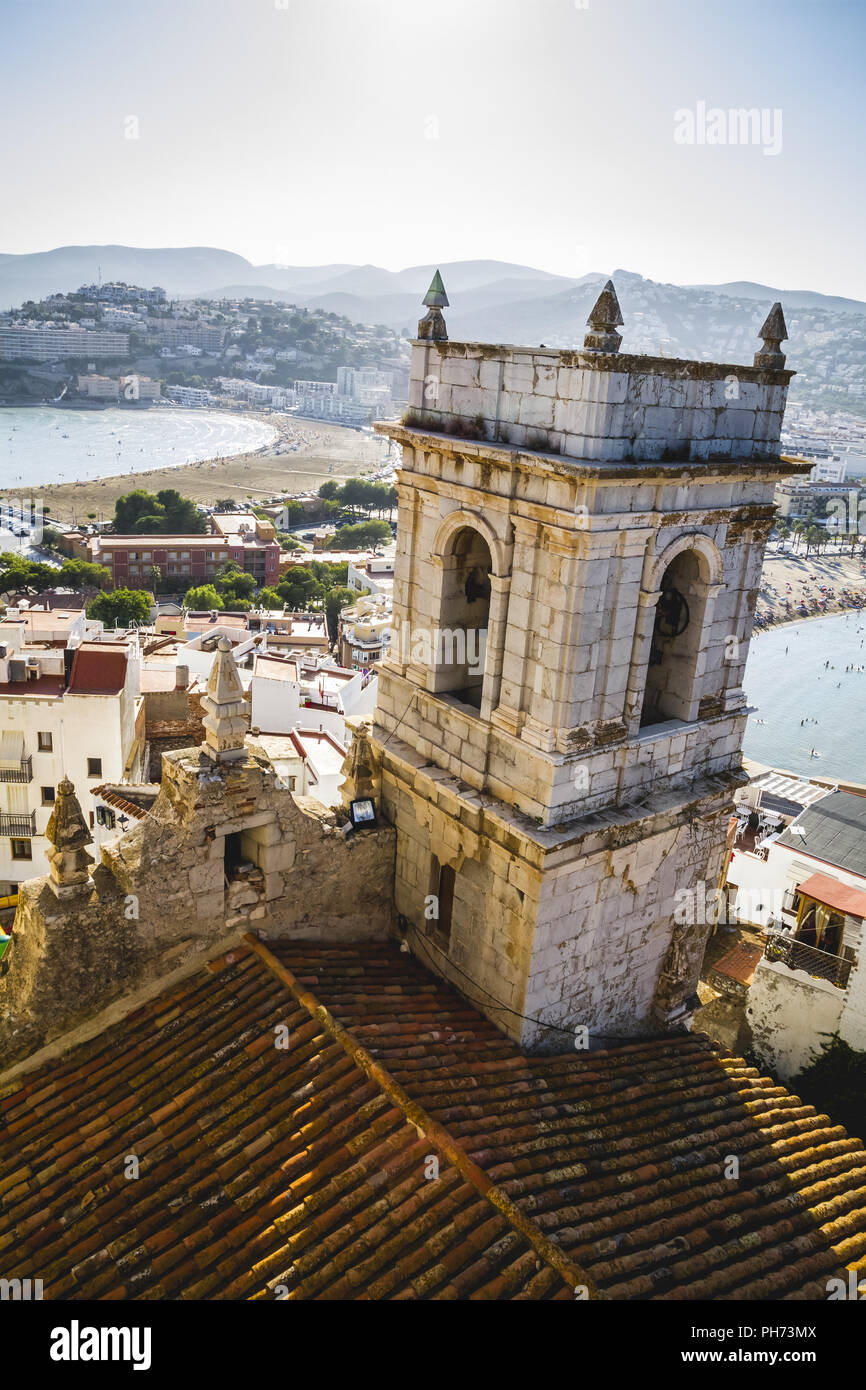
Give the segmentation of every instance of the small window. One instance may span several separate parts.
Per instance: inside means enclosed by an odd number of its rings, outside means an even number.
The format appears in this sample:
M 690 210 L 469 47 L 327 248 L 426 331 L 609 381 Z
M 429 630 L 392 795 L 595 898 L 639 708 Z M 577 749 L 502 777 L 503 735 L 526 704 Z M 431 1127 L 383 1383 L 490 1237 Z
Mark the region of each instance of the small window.
M 32 844 L 30 839 L 11 839 L 11 854 L 13 860 L 32 860 Z
M 51 732 L 38 732 L 38 751 L 53 751 L 53 737 Z
M 454 894 L 456 874 L 452 866 L 448 865 L 443 865 L 440 870 L 439 881 L 438 903 L 439 911 L 438 925 L 439 931 L 446 940 L 450 941 L 452 922 Z
M 54 786 L 42 786 L 41 791 L 42 805 L 45 806 L 54 804 L 55 800 L 55 790 Z
M 101 758 L 87 758 L 87 765 L 88 771 L 87 773 L 88 777 L 100 777 L 102 774 L 102 762 Z
M 107 807 L 101 806 L 96 809 L 96 824 L 112 830 L 116 827 L 116 817 L 114 811 Z

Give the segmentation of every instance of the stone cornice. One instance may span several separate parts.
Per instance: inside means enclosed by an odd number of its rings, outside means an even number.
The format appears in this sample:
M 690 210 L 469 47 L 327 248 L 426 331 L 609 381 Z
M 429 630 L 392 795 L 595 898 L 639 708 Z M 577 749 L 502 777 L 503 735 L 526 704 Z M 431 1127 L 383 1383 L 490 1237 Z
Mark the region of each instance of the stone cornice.
M 772 459 L 726 458 L 699 460 L 644 461 L 640 460 L 603 461 L 577 460 L 567 456 L 498 443 L 468 440 L 455 435 L 402 424 L 396 421 L 374 422 L 374 431 L 403 445 L 473 458 L 511 468 L 518 467 L 541 474 L 554 473 L 578 479 L 614 484 L 639 480 L 644 484 L 655 479 L 670 481 L 708 482 L 747 477 L 758 477 L 771 481 L 810 472 L 815 463 L 788 459 L 780 454 Z M 404 460 L 401 471 L 406 474 L 416 473 Z

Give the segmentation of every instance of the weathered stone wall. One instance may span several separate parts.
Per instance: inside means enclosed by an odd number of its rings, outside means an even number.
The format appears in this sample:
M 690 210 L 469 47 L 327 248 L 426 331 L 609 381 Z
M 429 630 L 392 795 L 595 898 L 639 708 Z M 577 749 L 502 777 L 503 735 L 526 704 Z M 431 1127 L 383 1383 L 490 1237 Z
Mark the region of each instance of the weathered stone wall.
M 766 535 L 772 522 L 774 481 L 788 472 L 788 465 L 610 466 L 605 472 L 470 442 L 462 443 L 390 426 L 381 428 L 403 444 L 392 647 L 380 671 L 377 719 L 476 788 L 483 787 L 552 825 L 610 801 L 621 805 L 654 780 L 718 772 L 737 765 L 745 719 L 743 682 Z M 440 668 L 428 654 L 449 622 L 450 545 L 462 527 L 481 536 L 491 555 L 489 612 L 481 616 L 487 634 L 480 708 L 474 711 L 449 693 Z M 641 727 L 656 608 L 667 567 L 688 551 L 699 568 L 691 629 L 684 638 L 688 683 L 682 694 L 682 718 L 694 727 L 649 734 Z
M 417 342 L 413 345 L 409 404 L 430 428 L 455 433 L 466 420 L 483 424 L 484 437 L 590 460 L 685 458 L 695 460 L 723 457 L 767 458 L 777 450 L 788 385 L 793 372 L 613 353 L 605 354 L 451 342 Z
M 528 819 L 486 796 L 479 796 L 439 768 L 422 765 L 417 755 L 397 738 L 381 749 L 381 792 L 383 811 L 398 827 L 395 892 L 396 909 L 410 924 L 409 945 L 429 966 L 451 980 L 511 1036 L 529 1047 L 560 1051 L 573 1045 L 574 1029 L 585 1025 L 600 1046 L 605 1035 L 631 1035 L 665 1027 L 695 991 L 710 923 L 678 926 L 674 917 L 680 890 L 692 891 L 701 880 L 710 895 L 718 879 L 724 852 L 730 790 L 724 780 L 694 788 L 690 801 L 671 793 L 651 800 L 640 814 L 591 818 L 569 825 L 568 834 L 534 827 Z M 456 873 L 450 940 L 445 941 L 427 918 L 425 905 L 436 892 L 437 865 L 450 862 Z
M 59 900 L 43 878 L 22 885 L 7 968 L 0 982 L 0 1070 L 79 1024 L 114 1000 L 193 960 L 233 930 L 240 934 L 252 927 L 276 936 L 338 940 L 385 936 L 393 927 L 394 830 L 387 826 L 342 837 L 333 813 L 310 799 L 298 800 L 277 785 L 274 775 L 250 759 L 219 766 L 186 750 L 165 755 L 161 792 L 147 818 L 125 836 L 105 847 L 91 888 L 68 900 Z M 240 852 L 252 864 L 226 886 L 226 836 L 240 836 Z

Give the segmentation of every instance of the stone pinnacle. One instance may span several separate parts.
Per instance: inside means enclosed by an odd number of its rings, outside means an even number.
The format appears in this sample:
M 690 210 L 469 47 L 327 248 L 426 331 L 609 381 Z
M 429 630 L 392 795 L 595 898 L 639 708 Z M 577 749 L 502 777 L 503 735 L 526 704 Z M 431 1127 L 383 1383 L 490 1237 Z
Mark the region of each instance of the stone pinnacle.
M 763 349 L 755 354 L 753 365 L 770 369 L 780 369 L 785 366 L 786 356 L 780 350 L 782 341 L 787 340 L 788 334 L 781 303 L 775 302 L 758 334 L 763 341 Z
M 440 271 L 437 269 L 423 302 L 426 307 L 449 307 L 449 302 Z
M 437 269 L 423 303 L 428 308 L 428 312 L 418 325 L 418 339 L 429 341 L 448 341 L 448 334 L 441 308 L 449 306 L 449 302 L 439 269 Z
M 622 341 L 622 335 L 616 331 L 624 322 L 613 281 L 608 279 L 586 321 L 591 331 L 585 335 L 584 346 L 585 350 L 595 352 L 618 352 Z

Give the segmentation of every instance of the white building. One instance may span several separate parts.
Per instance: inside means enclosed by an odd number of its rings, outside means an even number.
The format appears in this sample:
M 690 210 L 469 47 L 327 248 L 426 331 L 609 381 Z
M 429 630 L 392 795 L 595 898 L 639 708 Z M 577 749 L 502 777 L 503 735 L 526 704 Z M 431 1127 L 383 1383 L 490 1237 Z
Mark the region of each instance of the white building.
M 213 399 L 212 395 L 207 389 L 195 388 L 184 386 L 172 386 L 166 388 L 166 396 L 180 405 L 198 407 L 211 405 Z
M 347 740 L 345 718 L 370 714 L 375 707 L 376 675 L 320 662 L 299 660 L 259 651 L 253 658 L 251 689 L 251 727 L 264 733 L 287 734 L 301 726 L 328 732 L 344 747 Z
M 0 894 L 13 893 L 21 881 L 47 873 L 45 829 L 52 813 L 57 785 L 65 775 L 81 790 L 101 784 L 107 778 L 117 782 L 138 778 L 144 750 L 144 707 L 139 692 L 137 648 L 120 642 L 81 640 L 77 631 L 68 648 L 46 635 L 57 614 L 48 614 L 42 640 L 27 639 L 27 621 L 17 617 L 0 622 L 0 821 Z
M 125 333 L 77 328 L 0 327 L 0 361 L 26 360 L 51 361 L 72 358 L 93 359 L 109 357 L 126 357 L 129 353 L 129 335 Z
M 384 595 L 361 597 L 352 607 L 342 610 L 339 621 L 339 645 L 340 659 L 344 666 L 363 671 L 382 661 L 391 649 L 393 620 L 392 603 L 390 596 Z
M 371 595 L 391 597 L 393 593 L 395 570 L 395 556 L 371 557 L 363 561 L 349 562 L 347 574 L 347 587 L 360 594 L 365 590 Z
M 817 798 L 784 828 L 761 837 L 752 852 L 737 853 L 729 871 L 738 880 L 738 898 L 746 892 L 752 905 L 759 906 L 766 934 L 764 955 L 756 967 L 748 997 L 747 1015 L 757 1052 L 787 1081 L 797 1074 L 820 1047 L 821 1035 L 837 1033 L 855 1049 L 866 1050 L 866 939 L 863 929 L 866 918 L 866 796 L 833 790 Z

